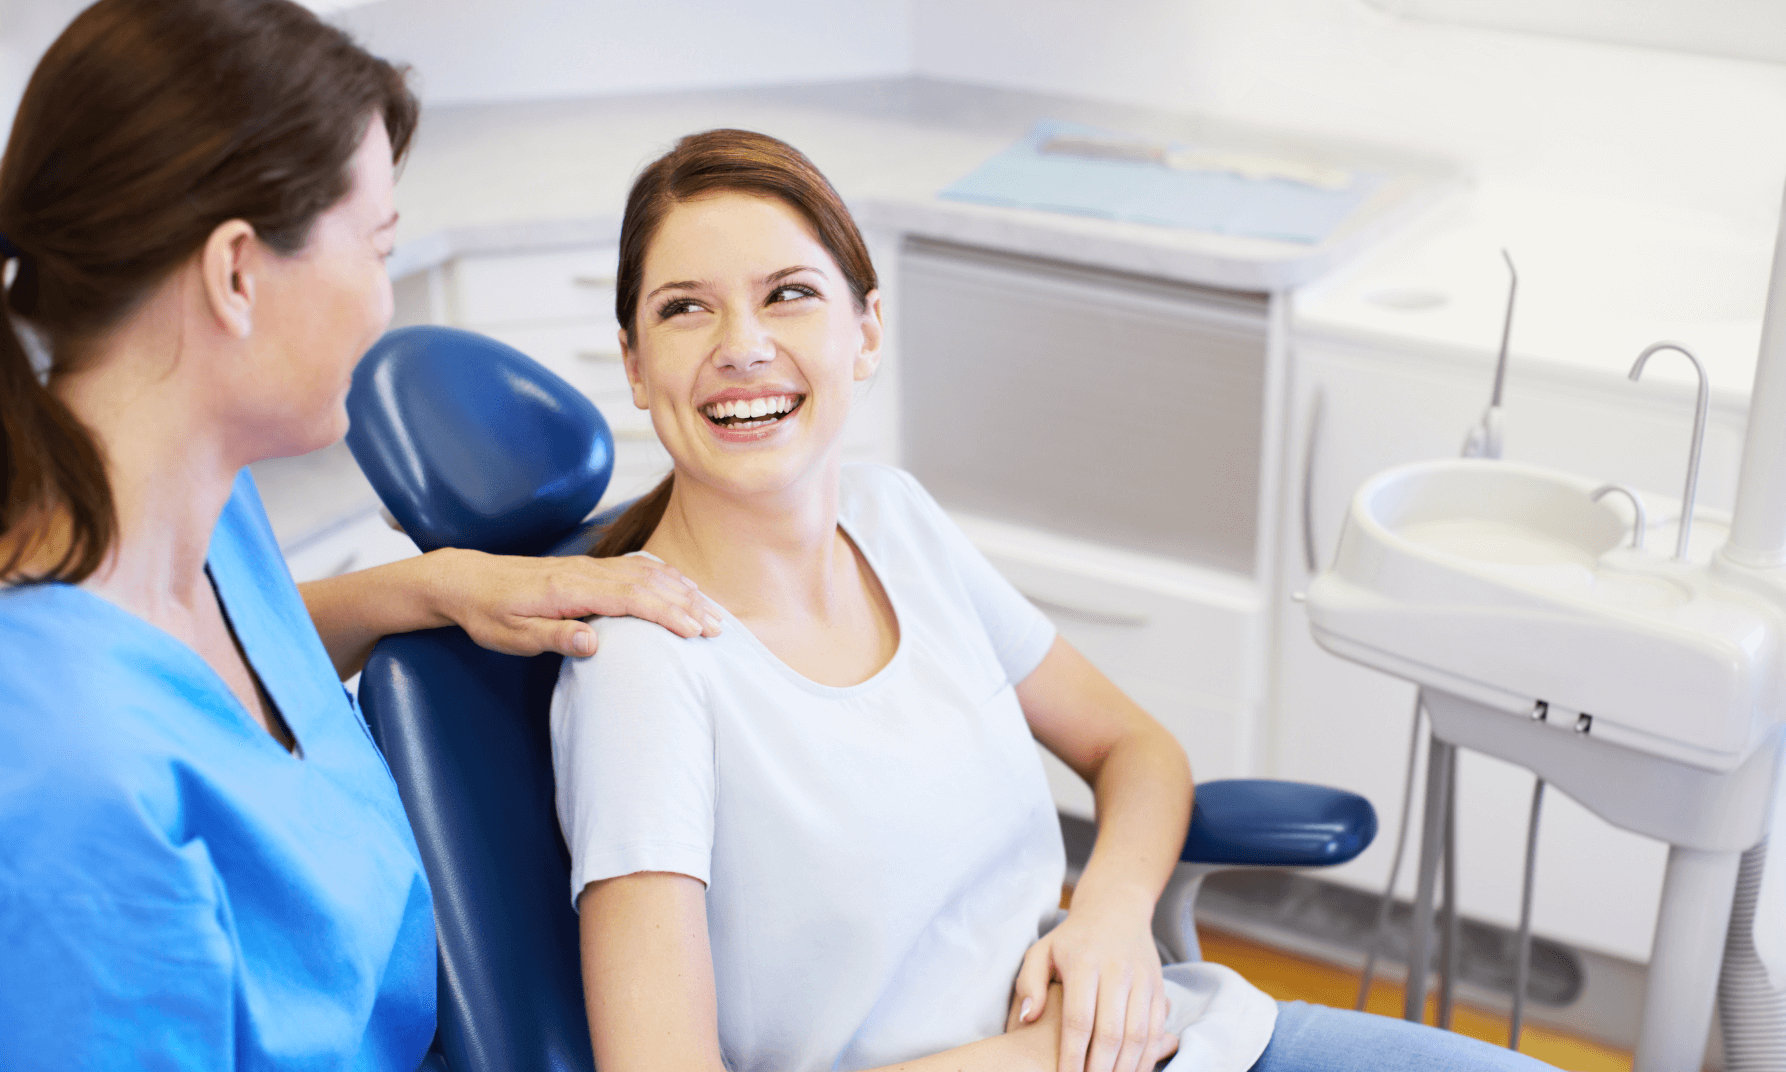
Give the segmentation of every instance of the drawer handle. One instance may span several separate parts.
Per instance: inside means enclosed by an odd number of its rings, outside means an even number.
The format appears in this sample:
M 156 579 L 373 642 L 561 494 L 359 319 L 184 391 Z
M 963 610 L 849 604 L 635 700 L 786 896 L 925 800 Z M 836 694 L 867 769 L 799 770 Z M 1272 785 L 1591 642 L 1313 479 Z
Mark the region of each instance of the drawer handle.
M 602 274 L 578 274 L 573 277 L 573 283 L 578 286 L 596 288 L 613 288 L 617 282 L 617 276 L 613 273 L 606 273 Z
M 1113 611 L 1070 604 L 1042 597 L 1020 589 L 1020 593 L 1039 609 L 1091 623 L 1123 627 L 1143 627 L 1151 621 L 1147 613 Z
M 580 350 L 576 352 L 576 357 L 581 361 L 599 364 L 619 364 L 623 362 L 623 356 L 619 351 L 596 350 Z

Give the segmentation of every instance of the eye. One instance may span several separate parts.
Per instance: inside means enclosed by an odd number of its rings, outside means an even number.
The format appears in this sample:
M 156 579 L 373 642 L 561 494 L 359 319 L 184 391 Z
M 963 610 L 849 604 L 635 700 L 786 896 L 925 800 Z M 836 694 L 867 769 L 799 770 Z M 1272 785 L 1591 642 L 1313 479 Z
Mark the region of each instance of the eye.
M 801 284 L 785 284 L 778 287 L 769 294 L 766 304 L 784 303 L 810 297 L 818 297 L 818 292 L 811 287 Z
M 694 300 L 686 298 L 671 298 L 658 308 L 657 314 L 660 319 L 668 319 L 683 313 L 697 310 L 701 307 Z

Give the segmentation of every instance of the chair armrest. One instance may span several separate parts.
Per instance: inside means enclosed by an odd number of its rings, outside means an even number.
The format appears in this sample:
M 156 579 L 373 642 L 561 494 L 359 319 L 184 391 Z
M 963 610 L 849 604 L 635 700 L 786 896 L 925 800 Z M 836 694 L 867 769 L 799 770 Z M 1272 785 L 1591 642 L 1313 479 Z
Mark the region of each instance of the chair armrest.
M 1327 866 L 1352 860 L 1372 842 L 1378 826 L 1371 802 L 1356 793 L 1304 783 L 1257 779 L 1233 779 L 1204 782 L 1196 787 L 1191 825 L 1180 859 L 1191 863 L 1291 867 Z

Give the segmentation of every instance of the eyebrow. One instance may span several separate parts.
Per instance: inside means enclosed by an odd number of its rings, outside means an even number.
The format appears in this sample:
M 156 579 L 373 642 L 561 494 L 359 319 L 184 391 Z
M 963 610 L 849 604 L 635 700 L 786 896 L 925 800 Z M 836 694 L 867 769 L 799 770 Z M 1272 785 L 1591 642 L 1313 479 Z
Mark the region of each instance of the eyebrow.
M 822 276 L 826 274 L 821 268 L 804 265 L 795 265 L 777 271 L 765 277 L 761 282 L 765 284 L 771 284 L 804 271 L 810 271 Z M 645 300 L 649 301 L 661 292 L 675 290 L 689 290 L 698 289 L 704 284 L 695 280 L 680 280 L 662 284 L 646 295 Z

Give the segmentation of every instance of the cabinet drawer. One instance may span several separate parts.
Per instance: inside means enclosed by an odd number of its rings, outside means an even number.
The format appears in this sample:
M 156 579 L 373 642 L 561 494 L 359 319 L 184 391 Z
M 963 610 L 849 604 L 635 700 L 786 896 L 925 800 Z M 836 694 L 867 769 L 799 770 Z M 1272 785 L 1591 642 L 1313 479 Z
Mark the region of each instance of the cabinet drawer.
M 286 555 L 287 564 L 295 581 L 302 583 L 386 564 L 419 554 L 419 549 L 408 536 L 390 528 L 374 505 L 367 508 L 366 512 L 289 550 Z
M 1254 610 L 1219 597 L 1204 602 L 1186 594 L 1120 583 L 1105 576 L 1040 563 L 982 544 L 981 549 L 1006 578 L 1054 622 L 1061 635 L 1111 678 L 1119 680 L 1132 675 L 1151 680 L 1174 681 L 1207 696 L 1238 700 L 1249 693 Z
M 616 251 L 613 247 L 597 247 L 565 251 L 463 256 L 455 261 L 453 271 L 453 321 L 459 326 L 470 328 L 543 321 L 588 320 L 607 324 L 606 338 L 611 342 L 616 324 L 614 318 Z
M 1242 760 L 1244 744 L 1242 739 L 1243 713 L 1231 705 L 1215 701 L 1177 683 L 1131 674 L 1112 674 L 1113 680 L 1126 694 L 1173 733 L 1188 756 L 1195 779 L 1199 782 L 1248 774 Z M 1090 787 L 1057 757 L 1038 746 L 1057 809 L 1087 819 L 1094 818 L 1094 800 Z
M 632 409 L 631 394 L 612 326 L 583 322 L 577 323 L 530 326 L 511 326 L 488 329 L 483 333 L 534 359 L 594 400 L 612 423 L 617 402 L 623 400 L 626 409 Z

